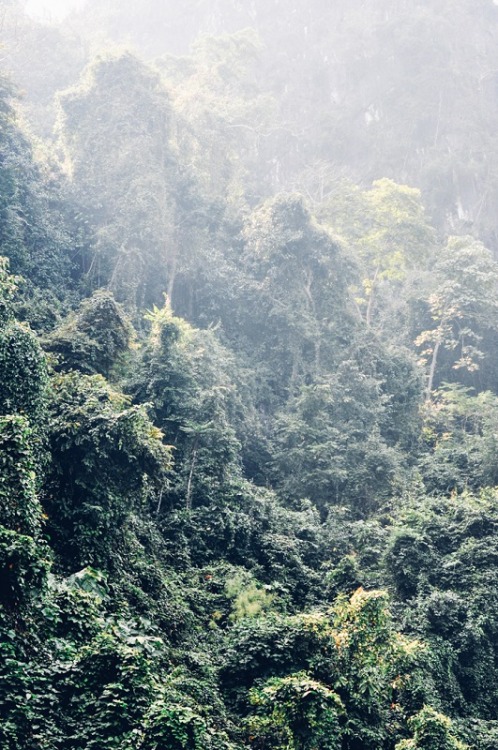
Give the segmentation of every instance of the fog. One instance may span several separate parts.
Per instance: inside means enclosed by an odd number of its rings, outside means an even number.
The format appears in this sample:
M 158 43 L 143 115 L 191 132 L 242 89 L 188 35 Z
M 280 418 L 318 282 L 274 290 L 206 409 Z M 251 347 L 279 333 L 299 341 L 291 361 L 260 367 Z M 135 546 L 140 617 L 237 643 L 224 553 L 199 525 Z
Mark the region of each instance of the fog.
M 27 0 L 25 7 L 25 11 L 28 16 L 34 19 L 46 22 L 55 21 L 61 21 L 66 17 L 74 10 L 83 7 L 85 0 Z
M 443 228 L 479 225 L 482 238 L 494 247 L 497 241 L 493 218 L 495 188 L 488 169 L 494 153 L 483 158 L 481 143 L 493 140 L 496 105 L 496 8 L 492 0 L 482 0 L 476 5 L 462 0 L 454 7 L 442 0 L 431 3 L 377 2 L 294 2 L 282 15 L 280 3 L 195 2 L 46 2 L 31 0 L 24 6 L 32 23 L 44 19 L 39 29 L 21 24 L 15 2 L 7 7 L 2 30 L 6 67 L 25 92 L 23 104 L 33 129 L 50 139 L 56 119 L 55 104 L 57 92 L 77 83 L 84 67 L 102 51 L 121 47 L 160 69 L 167 80 L 174 56 L 188 56 L 195 39 L 252 31 L 252 43 L 226 59 L 227 70 L 246 66 L 245 79 L 238 82 L 268 100 L 268 108 L 258 121 L 233 121 L 232 128 L 257 128 L 259 164 L 253 177 L 266 183 L 265 191 L 296 188 L 312 197 L 334 188 L 324 184 L 326 173 L 344 176 L 365 185 L 383 175 L 421 188 L 434 221 Z M 47 38 L 50 19 L 58 22 L 57 37 Z
M 0 749 L 15 750 L 497 750 L 498 727 L 498 6 L 490 0 L 2 0 L 0 15 Z

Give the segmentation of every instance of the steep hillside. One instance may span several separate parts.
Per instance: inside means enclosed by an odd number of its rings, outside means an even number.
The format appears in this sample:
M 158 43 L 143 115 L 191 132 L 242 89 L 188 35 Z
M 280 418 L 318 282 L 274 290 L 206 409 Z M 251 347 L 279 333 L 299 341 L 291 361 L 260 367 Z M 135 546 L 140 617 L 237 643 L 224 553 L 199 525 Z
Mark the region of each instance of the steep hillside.
M 498 264 L 495 259 L 494 172 L 494 79 L 498 10 L 492 2 L 355 2 L 282 4 L 278 2 L 113 3 L 88 4 L 56 27 L 29 19 L 18 1 L 2 7 L 6 70 L 0 92 L 0 747 L 15 750 L 493 750 L 498 746 L 498 472 Z M 105 39 L 128 44 L 104 51 Z

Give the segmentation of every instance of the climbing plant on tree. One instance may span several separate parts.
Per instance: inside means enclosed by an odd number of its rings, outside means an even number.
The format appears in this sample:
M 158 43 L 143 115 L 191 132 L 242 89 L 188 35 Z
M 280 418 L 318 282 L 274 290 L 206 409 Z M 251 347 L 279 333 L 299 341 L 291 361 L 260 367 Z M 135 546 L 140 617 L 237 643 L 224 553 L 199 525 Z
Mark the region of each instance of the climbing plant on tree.
M 498 267 L 491 254 L 482 244 L 470 237 L 454 237 L 449 239 L 443 251 L 438 257 L 435 268 L 437 282 L 428 302 L 434 326 L 418 336 L 415 343 L 422 348 L 422 356 L 427 364 L 428 371 L 426 395 L 430 398 L 435 382 L 441 380 L 442 376 L 439 372 L 442 358 L 446 353 L 444 373 L 449 380 L 453 379 L 451 371 L 465 370 L 471 373 L 479 369 L 479 361 L 485 356 L 479 345 L 482 333 L 497 326 L 497 312 L 496 295 L 498 288 Z

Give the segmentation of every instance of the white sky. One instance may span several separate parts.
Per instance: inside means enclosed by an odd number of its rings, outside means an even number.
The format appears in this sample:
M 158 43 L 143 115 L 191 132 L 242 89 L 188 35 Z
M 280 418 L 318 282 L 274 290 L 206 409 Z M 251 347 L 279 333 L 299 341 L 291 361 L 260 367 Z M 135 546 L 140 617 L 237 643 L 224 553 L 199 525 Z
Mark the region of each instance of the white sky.
M 37 19 L 46 20 L 52 19 L 57 20 L 61 20 L 70 12 L 75 8 L 83 4 L 83 0 L 27 0 L 25 7 L 26 12 L 32 17 Z

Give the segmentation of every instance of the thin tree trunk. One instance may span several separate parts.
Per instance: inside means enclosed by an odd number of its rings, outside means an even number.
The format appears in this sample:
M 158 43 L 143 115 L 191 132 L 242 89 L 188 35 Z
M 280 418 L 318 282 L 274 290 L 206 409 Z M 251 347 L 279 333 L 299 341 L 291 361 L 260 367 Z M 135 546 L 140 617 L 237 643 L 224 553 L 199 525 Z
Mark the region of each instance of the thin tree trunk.
M 306 277 L 306 282 L 304 286 L 304 291 L 309 304 L 309 309 L 316 322 L 316 308 L 311 289 L 313 282 L 313 275 L 311 270 L 307 268 Z M 315 375 L 318 375 L 320 368 L 320 333 L 318 329 L 314 340 L 315 360 Z
M 435 344 L 432 356 L 430 368 L 426 393 L 426 401 L 430 400 L 431 395 L 432 391 L 437 362 L 438 353 L 440 348 L 441 342 L 440 340 L 437 340 Z
M 197 436 L 194 443 L 192 453 L 192 457 L 188 480 L 187 484 L 186 499 L 186 510 L 190 511 L 192 507 L 192 494 L 193 478 L 197 455 L 197 450 L 198 438 Z
M 163 489 L 162 487 L 160 491 L 157 507 L 156 510 L 156 516 L 159 516 L 161 509 L 162 505 Z
M 379 268 L 377 268 L 374 275 L 370 289 L 370 293 L 367 306 L 366 315 L 366 319 L 365 321 L 368 328 L 371 326 L 371 321 L 373 308 L 374 296 L 374 292 L 375 286 L 379 271 Z

